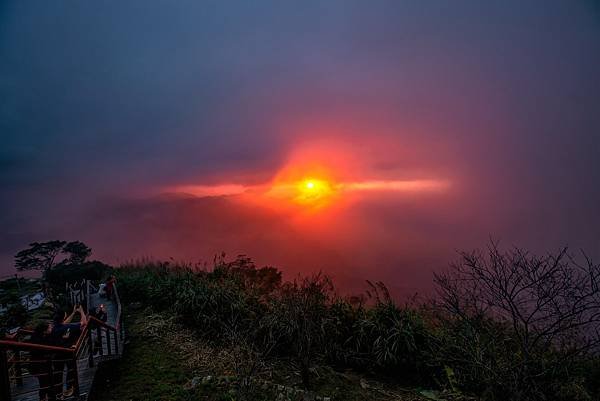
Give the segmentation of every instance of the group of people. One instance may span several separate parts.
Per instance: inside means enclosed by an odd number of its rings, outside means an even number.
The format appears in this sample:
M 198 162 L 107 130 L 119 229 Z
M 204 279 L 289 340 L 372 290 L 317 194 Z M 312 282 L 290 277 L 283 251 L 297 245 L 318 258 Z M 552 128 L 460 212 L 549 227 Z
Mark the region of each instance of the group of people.
M 39 379 L 39 393 L 40 401 L 52 401 L 64 399 L 73 395 L 75 379 L 75 361 L 63 353 L 57 352 L 53 353 L 45 350 L 34 350 L 30 352 L 29 371 Z M 29 340 L 29 343 L 62 347 L 64 348 L 75 347 L 83 329 L 88 323 L 88 319 L 82 305 L 74 307 L 69 316 L 62 309 L 56 312 L 52 321 L 40 323 L 36 326 Z M 88 314 L 103 322 L 107 321 L 107 311 L 104 304 L 100 304 Z M 101 339 L 97 337 L 93 346 L 97 350 L 101 345 Z M 79 321 L 74 323 L 72 321 L 76 315 L 79 315 Z
M 67 353 L 59 351 L 54 352 L 43 348 L 30 350 L 30 357 L 27 363 L 29 372 L 39 380 L 39 395 L 40 401 L 54 401 L 68 398 L 73 395 L 76 381 L 76 371 L 75 360 Z M 71 313 L 67 314 L 64 310 L 59 308 L 55 312 L 52 320 L 37 324 L 27 343 L 65 348 L 75 348 L 84 328 L 88 323 L 88 317 L 93 317 L 102 322 L 106 322 L 108 317 L 106 308 L 104 304 L 100 304 L 87 314 L 82 305 L 75 305 Z M 99 290 L 100 296 L 112 299 L 114 294 L 114 287 L 117 279 L 111 275 L 107 281 L 101 284 Z M 97 353 L 102 345 L 101 338 L 97 337 L 94 342 L 94 348 Z M 12 338 L 16 337 L 17 333 L 6 336 Z M 78 314 L 78 321 L 72 322 Z
M 41 349 L 30 351 L 29 371 L 38 378 L 40 401 L 50 401 L 59 400 L 70 397 L 73 393 L 75 380 L 75 361 L 63 353 L 51 353 L 46 350 Z M 51 322 L 39 323 L 35 328 L 29 342 L 37 344 L 61 347 L 75 347 L 82 330 L 87 324 L 86 314 L 82 306 L 78 304 L 68 316 L 64 310 L 57 310 Z M 79 314 L 79 321 L 75 323 L 71 321 Z M 66 379 L 64 373 L 66 367 Z

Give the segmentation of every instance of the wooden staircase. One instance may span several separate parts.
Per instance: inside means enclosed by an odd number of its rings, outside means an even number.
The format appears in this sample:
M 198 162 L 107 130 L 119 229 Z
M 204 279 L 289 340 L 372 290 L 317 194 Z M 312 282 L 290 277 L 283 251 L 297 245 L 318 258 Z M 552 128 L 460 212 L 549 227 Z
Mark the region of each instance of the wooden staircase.
M 30 367 L 41 362 L 50 368 L 49 376 L 66 375 L 73 378 L 71 383 L 74 388 L 73 396 L 69 397 L 70 400 L 86 400 L 90 392 L 98 365 L 105 361 L 121 358 L 125 341 L 125 333 L 122 321 L 121 301 L 115 284 L 112 299 L 101 298 L 97 289 L 88 280 L 67 286 L 67 295 L 72 305 L 80 304 L 86 307 L 88 323 L 81 333 L 74 347 L 68 348 L 34 344 L 26 341 L 32 332 L 28 330 L 20 330 L 15 340 L 0 340 L 0 401 L 38 401 L 40 386 L 38 377 L 42 375 L 32 373 Z M 104 303 L 107 313 L 107 321 L 103 322 L 91 316 L 89 311 Z M 39 351 L 48 357 L 41 360 L 31 359 L 31 351 Z

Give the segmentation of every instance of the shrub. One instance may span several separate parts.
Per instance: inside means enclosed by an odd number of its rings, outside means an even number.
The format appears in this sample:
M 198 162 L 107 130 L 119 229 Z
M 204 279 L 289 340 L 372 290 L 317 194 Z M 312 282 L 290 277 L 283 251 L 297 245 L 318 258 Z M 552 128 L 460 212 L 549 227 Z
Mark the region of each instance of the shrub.
M 274 339 L 275 345 L 281 353 L 291 353 L 299 367 L 303 384 L 306 388 L 310 388 L 310 369 L 316 357 L 324 352 L 327 322 L 329 318 L 329 308 L 333 286 L 330 279 L 323 275 L 319 274 L 282 285 L 276 298 L 271 302 L 268 314 L 263 318 L 261 325 L 269 334 L 270 338 Z
M 481 252 L 462 252 L 460 261 L 452 265 L 449 271 L 435 276 L 440 301 L 439 306 L 442 340 L 439 353 L 455 372 L 466 389 L 485 394 L 491 400 L 541 400 L 553 396 L 554 384 L 573 381 L 576 364 L 584 355 L 600 345 L 599 325 L 600 319 L 600 295 L 598 291 L 598 280 L 600 276 L 600 265 L 595 265 L 588 259 L 581 265 L 564 250 L 541 258 L 519 249 L 501 252 L 493 242 L 484 256 Z
M 6 312 L 4 319 L 4 323 L 7 328 L 17 327 L 18 326 L 22 326 L 27 321 L 28 317 L 28 313 L 26 308 L 22 304 L 18 303 L 10 306 Z
M 281 273 L 271 268 L 258 269 L 248 258 L 239 258 L 232 262 L 219 261 L 212 272 L 195 270 L 189 267 L 167 263 L 155 263 L 131 265 L 115 270 L 124 302 L 142 302 L 158 310 L 168 310 L 189 327 L 196 329 L 199 335 L 214 341 L 235 339 L 248 345 L 262 358 L 272 356 L 291 357 L 299 368 L 304 385 L 309 387 L 311 367 L 317 362 L 327 360 L 341 366 L 373 370 L 383 373 L 412 373 L 415 377 L 425 366 L 428 332 L 420 313 L 408 307 L 397 308 L 382 284 L 378 284 L 381 297 L 374 287 L 376 302 L 372 307 L 336 296 L 331 279 L 321 274 L 282 283 Z
M 46 272 L 46 280 L 51 287 L 56 291 L 61 292 L 64 290 L 66 283 L 81 282 L 79 281 L 86 280 L 99 281 L 107 277 L 112 271 L 112 267 L 101 262 L 94 261 L 78 264 L 60 264 L 51 269 Z
M 493 245 L 487 258 L 477 253 L 463 253 L 461 262 L 453 265 L 449 271 L 435 277 L 440 296 L 437 301 L 426 305 L 397 305 L 382 283 L 371 283 L 366 297 L 340 298 L 335 292 L 331 280 L 322 274 L 282 283 L 280 272 L 272 268 L 258 268 L 245 256 L 227 263 L 223 258 L 216 261 L 213 271 L 199 270 L 192 266 L 169 263 L 148 263 L 128 265 L 116 270 L 120 293 L 124 302 L 141 302 L 159 311 L 167 311 L 204 338 L 235 348 L 252 357 L 242 370 L 247 378 L 252 376 L 263 359 L 270 357 L 290 359 L 297 365 L 304 385 L 309 388 L 314 365 L 326 361 L 340 368 L 354 368 L 430 387 L 434 382 L 454 393 L 470 393 L 488 401 L 529 400 L 587 400 L 598 395 L 600 388 L 600 359 L 592 352 L 598 344 L 593 325 L 600 317 L 595 311 L 600 299 L 596 283 L 600 268 L 590 263 L 580 268 L 565 253 L 541 258 L 519 251 L 501 253 Z

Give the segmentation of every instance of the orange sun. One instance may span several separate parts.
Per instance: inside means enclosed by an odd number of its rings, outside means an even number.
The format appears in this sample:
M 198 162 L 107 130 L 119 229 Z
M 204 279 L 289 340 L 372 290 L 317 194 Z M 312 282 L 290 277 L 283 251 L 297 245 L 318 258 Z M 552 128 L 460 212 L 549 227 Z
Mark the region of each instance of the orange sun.
M 320 204 L 322 203 L 333 195 L 335 188 L 330 182 L 320 179 L 311 178 L 300 181 L 296 186 L 296 192 L 294 199 L 296 202 L 304 204 Z

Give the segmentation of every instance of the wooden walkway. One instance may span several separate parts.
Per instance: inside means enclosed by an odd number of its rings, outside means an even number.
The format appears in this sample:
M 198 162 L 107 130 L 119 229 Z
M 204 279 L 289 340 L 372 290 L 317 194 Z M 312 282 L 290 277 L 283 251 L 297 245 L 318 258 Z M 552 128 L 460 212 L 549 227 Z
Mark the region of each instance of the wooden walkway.
M 84 329 L 75 347 L 54 353 L 54 361 L 61 358 L 70 361 L 63 369 L 63 383 L 66 381 L 66 366 L 76 366 L 75 385 L 74 395 L 67 399 L 74 400 L 86 400 L 91 390 L 98 364 L 104 361 L 120 358 L 123 352 L 124 336 L 123 326 L 121 322 L 121 307 L 118 293 L 115 288 L 115 296 L 110 300 L 100 297 L 97 291 L 87 282 L 84 289 L 71 290 L 71 302 L 79 302 L 88 306 L 88 310 L 92 310 L 101 304 L 105 306 L 107 313 L 107 320 L 105 324 L 93 318 L 89 318 L 89 323 Z M 39 382 L 37 377 L 28 372 L 29 349 L 32 344 L 17 346 L 6 341 L 0 341 L 0 349 L 5 348 L 4 354 L 7 373 L 2 383 L 8 381 L 10 385 L 10 393 L 0 390 L 0 401 L 38 401 Z M 0 376 L 4 373 L 0 365 Z

